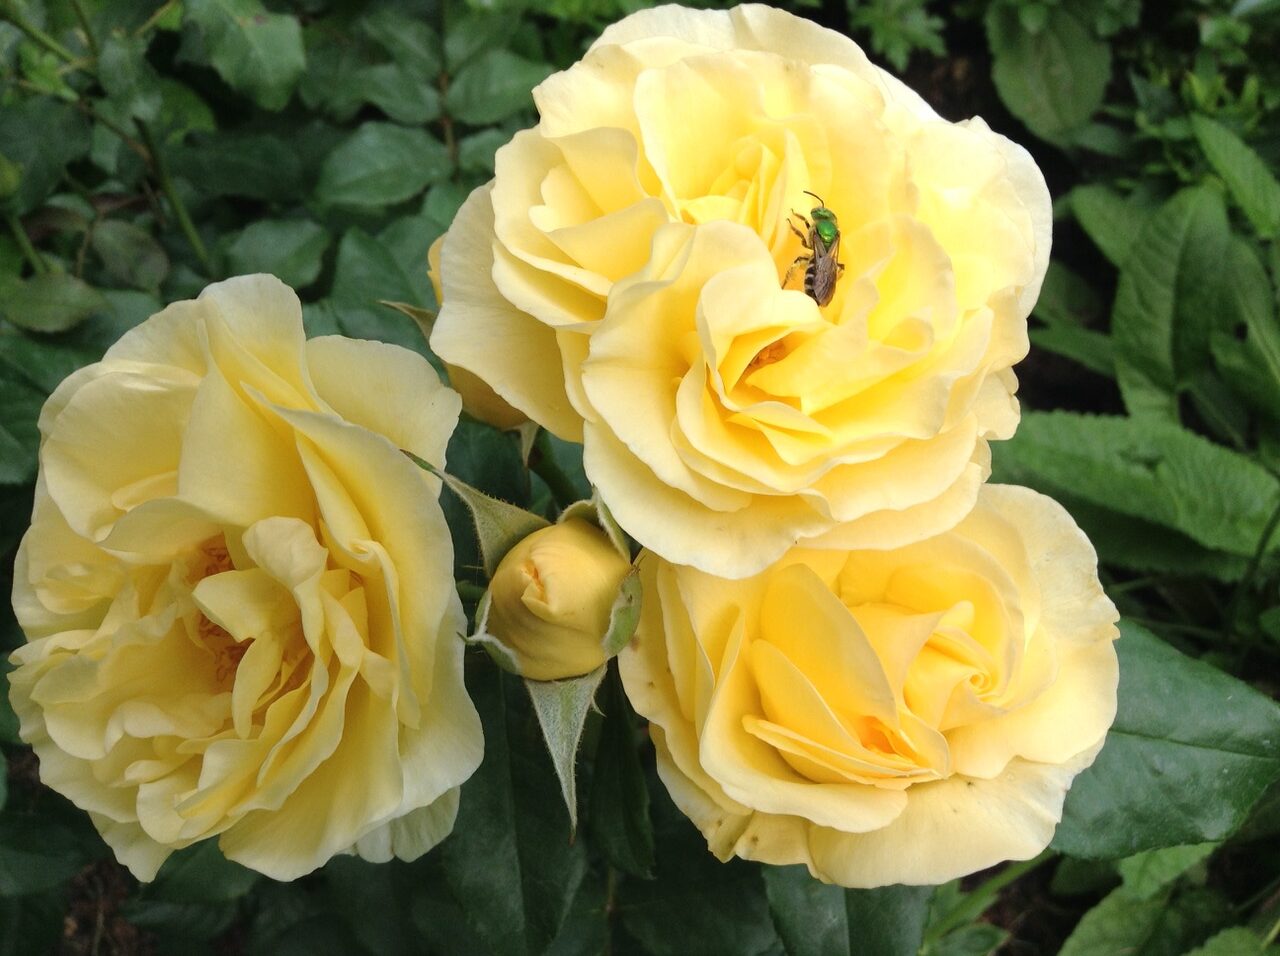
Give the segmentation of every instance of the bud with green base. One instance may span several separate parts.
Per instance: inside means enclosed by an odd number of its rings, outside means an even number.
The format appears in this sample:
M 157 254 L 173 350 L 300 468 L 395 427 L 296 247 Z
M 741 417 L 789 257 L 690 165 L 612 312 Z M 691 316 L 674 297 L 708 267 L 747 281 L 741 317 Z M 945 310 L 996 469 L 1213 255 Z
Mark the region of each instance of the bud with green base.
M 572 826 L 576 828 L 575 758 L 588 712 L 611 658 L 617 655 L 633 636 L 639 619 L 641 591 L 638 574 L 631 562 L 629 541 L 598 498 L 569 505 L 554 525 L 539 516 L 489 496 L 448 475 L 436 472 L 464 502 L 473 516 L 489 587 L 477 606 L 476 631 L 467 641 L 484 647 L 501 667 L 524 678 L 559 779 Z

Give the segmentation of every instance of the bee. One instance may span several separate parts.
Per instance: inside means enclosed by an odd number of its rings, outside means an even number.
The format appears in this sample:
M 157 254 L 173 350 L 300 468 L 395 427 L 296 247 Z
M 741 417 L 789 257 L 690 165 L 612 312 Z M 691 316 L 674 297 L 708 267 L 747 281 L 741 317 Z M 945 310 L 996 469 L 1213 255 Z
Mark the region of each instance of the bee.
M 833 297 L 837 280 L 843 273 L 845 266 L 838 261 L 841 234 L 835 212 L 825 206 L 825 202 L 814 193 L 804 190 L 806 194 L 812 196 L 819 204 L 810 211 L 811 219 L 792 210 L 792 215 L 800 219 L 807 229 L 803 233 L 789 217 L 787 223 L 809 254 L 796 257 L 784 278 L 783 287 L 787 285 L 798 267 L 805 265 L 804 291 L 820 306 L 826 306 Z

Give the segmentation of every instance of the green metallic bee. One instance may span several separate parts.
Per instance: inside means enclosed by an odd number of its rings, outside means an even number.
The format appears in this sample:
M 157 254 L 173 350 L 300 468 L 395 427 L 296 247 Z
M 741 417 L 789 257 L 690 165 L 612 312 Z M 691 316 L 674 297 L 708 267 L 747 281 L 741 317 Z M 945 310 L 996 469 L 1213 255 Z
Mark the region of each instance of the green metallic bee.
M 789 283 L 795 271 L 801 264 L 805 264 L 804 291 L 820 306 L 826 306 L 833 297 L 837 280 L 844 271 L 844 266 L 838 260 L 841 234 L 835 212 L 827 208 L 823 200 L 814 193 L 804 190 L 806 194 L 812 196 L 819 204 L 810 211 L 811 220 L 793 210 L 792 215 L 797 217 L 805 224 L 806 232 L 802 232 L 789 218 L 787 223 L 810 254 L 799 256 L 794 260 L 783 281 L 784 287 Z

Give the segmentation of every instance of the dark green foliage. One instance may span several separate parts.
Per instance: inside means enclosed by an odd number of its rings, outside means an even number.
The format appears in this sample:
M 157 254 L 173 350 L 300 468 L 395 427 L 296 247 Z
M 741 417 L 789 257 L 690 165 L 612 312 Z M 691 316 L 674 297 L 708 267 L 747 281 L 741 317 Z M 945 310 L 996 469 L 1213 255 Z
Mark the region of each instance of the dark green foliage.
M 994 448 L 996 479 L 1030 485 L 1058 498 L 1092 537 L 1106 586 L 1124 615 L 1119 717 L 1097 762 L 1076 781 L 1049 856 L 942 886 L 849 891 L 815 882 L 804 868 L 717 861 L 657 780 L 652 748 L 612 669 L 588 720 L 578 766 L 580 825 L 573 835 L 524 687 L 472 653 L 467 681 L 485 723 L 486 762 L 463 788 L 456 832 L 419 862 L 378 865 L 343 856 L 294 884 L 277 884 L 224 860 L 213 841 L 178 852 L 146 888 L 117 866 L 85 815 L 43 787 L 6 698 L 0 694 L 0 953 L 103 952 L 296 954 L 729 954 L 977 956 L 994 952 L 1229 956 L 1275 952 L 1280 856 L 1280 412 L 1280 4 L 1273 0 L 853 0 L 781 4 L 848 33 L 952 119 L 977 114 L 1034 153 L 1057 199 L 1054 256 L 1032 323 L 1017 437 Z M 647 0 L 295 0 L 0 0 L 0 590 L 9 591 L 15 551 L 31 511 L 40 407 L 59 382 L 159 308 L 229 274 L 270 271 L 300 291 L 308 333 L 377 338 L 428 353 L 418 317 L 436 308 L 425 257 L 470 191 L 492 176 L 495 151 L 536 118 L 530 88 L 576 59 L 603 27 Z M 447 451 L 450 472 L 492 495 L 545 514 L 589 493 L 578 447 L 541 435 L 525 468 L 520 439 L 464 418 Z M 460 582 L 484 581 L 466 510 L 446 492 Z M 0 610 L 0 650 L 22 642 L 9 607 Z

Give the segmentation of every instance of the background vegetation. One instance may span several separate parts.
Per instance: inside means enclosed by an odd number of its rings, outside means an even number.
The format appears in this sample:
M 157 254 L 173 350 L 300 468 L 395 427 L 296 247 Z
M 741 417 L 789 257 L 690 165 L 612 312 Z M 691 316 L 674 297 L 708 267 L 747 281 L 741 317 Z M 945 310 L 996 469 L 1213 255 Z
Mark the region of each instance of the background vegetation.
M 476 658 L 468 678 L 485 722 L 486 762 L 465 789 L 456 834 L 418 863 L 375 866 L 344 857 L 295 884 L 276 884 L 223 860 L 211 843 L 176 854 L 153 885 L 139 886 L 114 862 L 83 814 L 38 783 L 36 763 L 0 700 L 0 953 L 331 953 L 896 954 L 1062 953 L 1073 956 L 1275 953 L 1280 911 L 1280 401 L 1280 183 L 1280 2 L 1276 0 L 840 0 L 787 5 L 856 39 L 952 120 L 975 114 L 1034 150 L 1056 196 L 1055 250 L 1021 376 L 1025 416 L 1015 439 L 996 448 L 996 479 L 1032 485 L 1064 501 L 1098 546 L 1108 591 L 1124 613 L 1120 715 L 1098 764 L 1078 780 L 1051 852 L 944 887 L 848 892 L 814 883 L 801 869 L 718 864 L 654 779 L 652 753 L 612 675 L 589 727 L 579 778 L 583 811 L 575 842 L 522 687 Z M 424 255 L 470 189 L 491 176 L 494 150 L 533 119 L 530 86 L 576 59 L 604 25 L 642 4 L 640 0 L 167 0 L 0 0 L 0 590 L 8 591 L 13 552 L 29 518 L 40 406 L 56 383 L 162 305 L 233 273 L 272 271 L 301 292 L 309 332 L 379 338 L 426 351 L 413 318 L 383 302 L 432 307 Z M 551 511 L 550 462 L 585 490 L 572 447 L 544 442 L 530 476 L 513 439 L 465 421 L 448 453 L 458 477 L 521 504 Z M 0 614 L 0 651 L 23 641 L 7 607 Z M 476 553 L 460 547 L 458 577 L 475 582 Z

